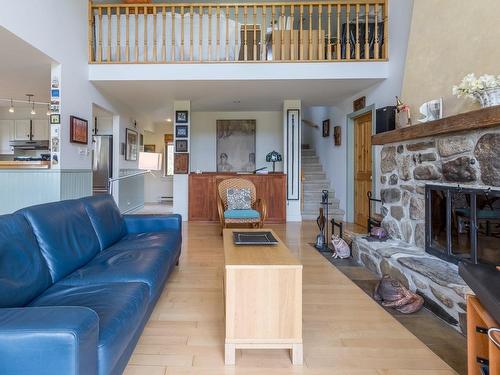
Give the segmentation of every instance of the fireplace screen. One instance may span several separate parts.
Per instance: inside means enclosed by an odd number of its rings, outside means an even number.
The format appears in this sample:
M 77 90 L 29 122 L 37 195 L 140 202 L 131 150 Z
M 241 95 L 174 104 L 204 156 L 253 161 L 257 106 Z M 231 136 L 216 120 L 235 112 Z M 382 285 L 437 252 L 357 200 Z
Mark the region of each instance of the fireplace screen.
M 466 260 L 476 263 L 500 264 L 500 191 L 454 187 L 426 185 L 426 251 L 448 261 L 457 263 L 461 260 Z

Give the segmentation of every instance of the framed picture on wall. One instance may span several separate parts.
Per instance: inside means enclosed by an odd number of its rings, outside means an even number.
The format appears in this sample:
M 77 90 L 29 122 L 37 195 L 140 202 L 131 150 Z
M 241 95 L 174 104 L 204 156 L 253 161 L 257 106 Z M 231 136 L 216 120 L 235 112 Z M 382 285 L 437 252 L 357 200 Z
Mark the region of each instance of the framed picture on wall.
M 256 150 L 256 120 L 252 119 L 248 120 L 241 120 L 217 120 L 216 124 L 217 130 L 216 137 L 216 146 L 217 172 L 253 172 L 256 168 L 255 160 Z
M 287 169 L 287 200 L 300 200 L 300 161 L 299 156 L 301 151 L 300 128 L 300 113 L 299 109 L 289 109 L 287 112 L 287 127 L 286 131 L 287 141 L 287 157 L 286 161 Z
M 334 129 L 334 145 L 336 146 L 340 146 L 341 144 L 341 126 L 335 126 Z
M 189 172 L 189 154 L 187 153 L 175 153 L 174 158 L 174 174 L 188 174 Z
M 74 116 L 70 116 L 70 143 L 88 144 L 88 121 Z
M 189 121 L 188 115 L 188 111 L 183 110 L 181 111 L 176 111 L 175 114 L 175 122 L 178 124 L 187 124 Z
M 126 131 L 125 154 L 125 160 L 132 161 L 137 161 L 138 157 L 138 132 L 134 130 L 127 128 Z
M 183 153 L 188 152 L 188 141 L 186 140 L 176 140 L 175 145 L 175 152 Z
M 176 126 L 176 138 L 188 138 L 188 126 L 186 125 L 180 125 Z
M 145 145 L 144 146 L 144 152 L 155 153 L 156 151 L 156 145 L 154 144 L 147 144 Z
M 324 120 L 322 124 L 322 136 L 325 137 L 329 137 L 330 131 L 330 120 L 328 119 L 326 120 Z

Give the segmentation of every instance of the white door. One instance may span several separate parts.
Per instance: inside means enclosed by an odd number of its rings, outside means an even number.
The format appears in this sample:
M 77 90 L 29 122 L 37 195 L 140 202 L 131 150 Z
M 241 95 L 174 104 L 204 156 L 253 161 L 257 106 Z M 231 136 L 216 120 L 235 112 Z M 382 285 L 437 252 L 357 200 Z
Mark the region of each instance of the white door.
M 49 124 L 48 120 L 44 119 L 43 120 L 37 119 L 36 119 L 32 121 L 32 128 L 33 140 L 48 140 L 49 138 Z
M 30 140 L 30 121 L 29 119 L 27 120 L 15 120 L 15 132 L 14 134 L 15 140 Z
M 0 120 L 0 154 L 13 154 L 13 149 L 9 146 L 9 142 L 13 139 L 14 127 L 14 120 Z

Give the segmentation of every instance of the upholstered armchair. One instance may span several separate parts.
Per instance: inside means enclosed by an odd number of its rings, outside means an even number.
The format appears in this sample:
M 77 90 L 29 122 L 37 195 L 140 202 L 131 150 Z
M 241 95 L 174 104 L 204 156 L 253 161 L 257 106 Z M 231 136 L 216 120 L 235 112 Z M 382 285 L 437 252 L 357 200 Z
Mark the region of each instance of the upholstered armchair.
M 253 228 L 262 228 L 265 220 L 267 219 L 267 207 L 265 201 L 256 197 L 256 189 L 254 184 L 248 180 L 240 178 L 223 179 L 218 185 L 218 212 L 222 229 L 232 226 L 249 226 Z M 240 209 L 228 210 L 228 204 L 227 193 L 228 189 L 247 189 L 250 191 L 251 201 L 251 209 Z

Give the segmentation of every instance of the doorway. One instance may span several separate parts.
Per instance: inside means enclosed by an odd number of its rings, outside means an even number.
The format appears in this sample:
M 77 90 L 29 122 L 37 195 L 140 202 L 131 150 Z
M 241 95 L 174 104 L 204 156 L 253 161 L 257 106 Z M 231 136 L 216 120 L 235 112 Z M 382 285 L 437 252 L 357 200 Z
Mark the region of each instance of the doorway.
M 367 113 L 354 119 L 354 205 L 354 222 L 358 225 L 365 227 L 369 216 L 368 208 L 369 204 L 367 197 L 368 192 L 371 191 L 372 181 L 372 146 L 371 142 L 372 130 L 372 113 Z

